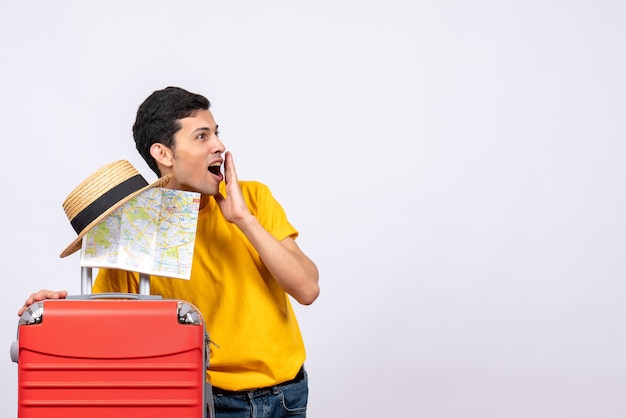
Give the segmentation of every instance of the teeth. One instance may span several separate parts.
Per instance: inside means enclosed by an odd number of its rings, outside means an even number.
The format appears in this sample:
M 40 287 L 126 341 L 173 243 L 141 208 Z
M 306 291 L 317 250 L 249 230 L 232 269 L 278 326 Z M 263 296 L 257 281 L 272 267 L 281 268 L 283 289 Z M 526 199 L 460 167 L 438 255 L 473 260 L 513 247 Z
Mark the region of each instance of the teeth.
M 216 175 L 219 175 L 221 171 L 221 164 L 220 162 L 216 162 L 209 165 L 208 170 L 209 171 Z

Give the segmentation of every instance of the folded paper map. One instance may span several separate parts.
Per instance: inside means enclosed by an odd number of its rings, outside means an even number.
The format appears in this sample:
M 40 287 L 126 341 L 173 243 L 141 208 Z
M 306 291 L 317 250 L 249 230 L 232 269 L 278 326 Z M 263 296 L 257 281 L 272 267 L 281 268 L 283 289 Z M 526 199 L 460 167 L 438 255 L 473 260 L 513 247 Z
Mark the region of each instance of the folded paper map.
M 114 268 L 155 275 L 189 280 L 195 240 L 200 198 L 199 193 L 181 191 L 162 188 L 151 188 L 134 197 L 112 213 L 88 232 L 82 239 L 81 263 L 82 267 Z

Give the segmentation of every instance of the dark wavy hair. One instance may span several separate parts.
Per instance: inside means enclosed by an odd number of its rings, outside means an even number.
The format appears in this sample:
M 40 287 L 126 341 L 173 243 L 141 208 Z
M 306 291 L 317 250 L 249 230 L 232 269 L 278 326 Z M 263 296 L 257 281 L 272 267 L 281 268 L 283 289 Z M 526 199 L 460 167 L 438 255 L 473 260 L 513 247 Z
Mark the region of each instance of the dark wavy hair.
M 179 120 L 194 115 L 200 110 L 208 110 L 210 106 L 209 100 L 201 95 L 195 94 L 178 87 L 168 87 L 164 89 L 155 91 L 139 106 L 133 128 L 133 137 L 138 151 L 151 169 L 160 177 L 161 173 L 154 158 L 150 154 L 150 148 L 155 143 L 160 143 L 173 150 L 175 146 L 174 136 L 181 127 Z

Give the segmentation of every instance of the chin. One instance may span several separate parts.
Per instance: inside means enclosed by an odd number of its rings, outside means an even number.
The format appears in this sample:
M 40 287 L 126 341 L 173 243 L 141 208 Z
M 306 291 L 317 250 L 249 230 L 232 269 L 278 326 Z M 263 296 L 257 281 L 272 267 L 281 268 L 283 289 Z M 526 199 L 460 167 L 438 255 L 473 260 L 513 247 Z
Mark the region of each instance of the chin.
M 197 191 L 205 195 L 212 195 L 210 196 L 217 195 L 219 192 L 219 184 L 218 184 L 211 187 L 204 187 L 200 190 Z

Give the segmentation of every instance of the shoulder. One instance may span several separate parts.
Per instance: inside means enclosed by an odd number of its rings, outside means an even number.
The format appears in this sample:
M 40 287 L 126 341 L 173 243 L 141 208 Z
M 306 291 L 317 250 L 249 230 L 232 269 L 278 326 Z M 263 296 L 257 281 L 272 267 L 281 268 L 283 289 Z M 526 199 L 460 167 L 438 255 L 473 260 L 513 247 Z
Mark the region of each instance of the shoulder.
M 239 180 L 238 183 L 243 193 L 271 193 L 268 186 L 262 182 L 251 180 Z M 220 192 L 225 195 L 226 192 L 226 183 L 222 182 L 220 185 Z
M 243 198 L 247 203 L 250 210 L 258 217 L 262 214 L 279 213 L 284 211 L 280 202 L 275 197 L 266 184 L 258 181 L 240 181 L 239 183 Z
M 240 188 L 244 197 L 246 197 L 255 200 L 262 199 L 271 196 L 271 192 L 268 186 L 262 182 L 256 181 L 239 181 Z
M 250 209 L 254 211 L 255 208 L 266 207 L 271 207 L 280 205 L 278 201 L 275 198 L 267 185 L 261 182 L 253 180 L 241 180 L 237 182 L 243 198 L 247 203 Z M 220 186 L 220 192 L 226 197 L 226 187 L 223 181 Z M 217 210 L 217 204 L 215 209 Z
M 261 190 L 265 190 L 269 192 L 269 187 L 263 183 L 262 182 L 251 180 L 253 181 L 247 180 L 240 180 L 239 184 L 242 190 L 248 190 L 252 191 Z

